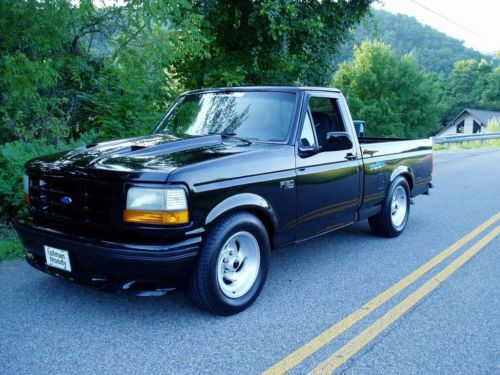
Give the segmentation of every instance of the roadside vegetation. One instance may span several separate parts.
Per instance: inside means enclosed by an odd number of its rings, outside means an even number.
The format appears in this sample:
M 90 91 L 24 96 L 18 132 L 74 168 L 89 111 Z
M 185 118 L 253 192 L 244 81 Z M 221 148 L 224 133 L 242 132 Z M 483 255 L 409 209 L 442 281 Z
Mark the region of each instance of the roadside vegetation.
M 13 259 L 21 256 L 24 254 L 24 250 L 15 232 L 12 228 L 2 225 L 0 228 L 0 261 L 9 259 Z
M 418 23 L 415 19 L 380 11 L 369 11 L 373 0 L 320 2 L 316 0 L 278 2 L 273 0 L 236 2 L 227 0 L 191 1 L 185 0 L 140 1 L 44 0 L 2 0 L 0 16 L 0 192 L 0 259 L 18 253 L 19 246 L 8 224 L 25 209 L 22 198 L 22 167 L 26 161 L 39 155 L 63 150 L 104 139 L 133 136 L 148 133 L 176 96 L 183 91 L 200 87 L 271 84 L 336 86 L 344 91 L 355 117 L 368 121 L 367 136 L 385 136 L 425 137 L 433 134 L 462 107 L 500 109 L 500 70 L 498 57 L 486 56 L 464 47 L 462 43 Z M 400 32 L 408 37 L 394 37 Z
M 437 144 L 433 146 L 433 150 L 437 151 L 456 150 L 468 150 L 475 149 L 496 148 L 500 148 L 500 142 L 499 138 L 494 140 L 476 141 L 461 142 L 446 144 Z

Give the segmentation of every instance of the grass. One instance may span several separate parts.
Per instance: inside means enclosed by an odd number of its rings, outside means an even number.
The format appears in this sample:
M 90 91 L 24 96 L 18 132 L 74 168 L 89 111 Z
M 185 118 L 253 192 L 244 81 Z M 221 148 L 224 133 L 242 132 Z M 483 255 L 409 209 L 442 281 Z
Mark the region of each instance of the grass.
M 433 150 L 437 151 L 442 150 L 467 150 L 471 149 L 494 148 L 500 148 L 500 139 L 492 139 L 493 140 L 459 142 L 447 144 L 437 144 L 433 145 Z
M 0 225 L 0 262 L 8 259 L 12 259 L 22 257 L 24 254 L 24 249 L 16 233 L 13 229 L 9 227 L 4 225 Z

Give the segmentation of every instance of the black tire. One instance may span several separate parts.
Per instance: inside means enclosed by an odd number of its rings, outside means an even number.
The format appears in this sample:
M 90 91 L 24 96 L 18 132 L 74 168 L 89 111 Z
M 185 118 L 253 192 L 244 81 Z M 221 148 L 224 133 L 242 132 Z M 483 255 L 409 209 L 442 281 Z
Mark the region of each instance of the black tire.
M 204 241 L 196 268 L 188 284 L 188 293 L 192 301 L 199 307 L 212 313 L 223 315 L 230 315 L 238 313 L 251 306 L 259 295 L 265 283 L 269 268 L 270 246 L 268 234 L 262 222 L 255 216 L 246 212 L 238 212 L 227 216 L 218 221 L 209 231 Z M 230 298 L 225 295 L 219 285 L 218 276 L 218 266 L 219 255 L 225 243 L 235 234 L 242 231 L 250 233 L 258 242 L 260 253 L 260 264 L 255 281 L 250 289 L 243 296 L 236 298 Z
M 408 182 L 405 177 L 399 176 L 392 182 L 385 200 L 382 205 L 382 209 L 380 213 L 369 218 L 369 224 L 372 231 L 375 235 L 386 237 L 398 237 L 404 230 L 408 220 L 410 209 L 410 190 Z M 398 187 L 402 187 L 406 194 L 406 209 L 404 219 L 400 225 L 395 225 L 393 222 L 391 206 L 392 200 L 395 193 L 398 189 Z

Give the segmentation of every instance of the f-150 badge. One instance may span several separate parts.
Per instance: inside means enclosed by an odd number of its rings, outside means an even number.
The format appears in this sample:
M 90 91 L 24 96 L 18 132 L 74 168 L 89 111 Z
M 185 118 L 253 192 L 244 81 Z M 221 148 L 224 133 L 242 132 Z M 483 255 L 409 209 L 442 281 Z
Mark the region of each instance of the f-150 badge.
M 294 188 L 294 180 L 283 180 L 285 181 L 280 181 L 280 188 L 286 190 Z

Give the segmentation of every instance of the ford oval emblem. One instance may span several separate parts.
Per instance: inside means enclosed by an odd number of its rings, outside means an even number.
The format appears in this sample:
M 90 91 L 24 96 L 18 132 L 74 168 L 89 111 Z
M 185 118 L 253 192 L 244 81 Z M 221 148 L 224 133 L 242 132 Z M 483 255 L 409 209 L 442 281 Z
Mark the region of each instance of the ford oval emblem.
M 62 201 L 60 202 L 66 205 L 68 205 L 72 203 L 72 199 L 71 198 L 67 196 L 63 196 L 60 201 Z

